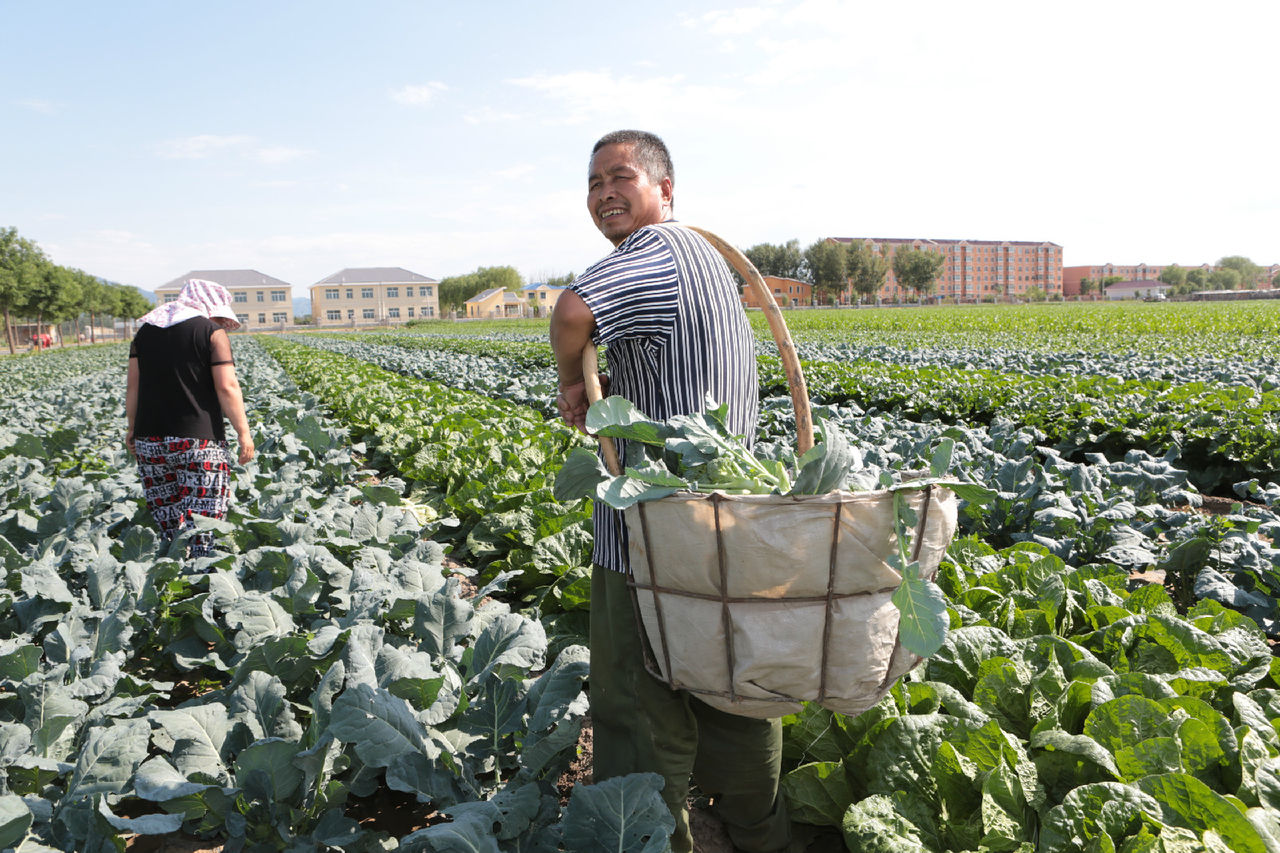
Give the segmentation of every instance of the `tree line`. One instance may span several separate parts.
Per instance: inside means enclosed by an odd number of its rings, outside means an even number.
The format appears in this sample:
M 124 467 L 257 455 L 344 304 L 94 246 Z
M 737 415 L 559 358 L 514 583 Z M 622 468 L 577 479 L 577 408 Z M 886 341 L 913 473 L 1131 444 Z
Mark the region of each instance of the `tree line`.
M 16 353 L 15 326 L 18 320 L 34 322 L 36 336 L 43 334 L 43 328 L 77 323 L 81 318 L 88 318 L 89 341 L 96 342 L 97 323 L 109 319 L 136 319 L 152 308 L 150 301 L 136 288 L 110 282 L 79 269 L 64 267 L 53 263 L 35 242 L 20 235 L 14 227 L 0 228 L 0 310 L 3 314 L 5 339 L 10 354 Z
M 1158 276 L 1157 280 L 1170 286 L 1170 292 L 1176 295 L 1183 295 L 1199 291 L 1218 290 L 1254 289 L 1264 276 L 1265 269 L 1246 257 L 1237 255 L 1220 258 L 1211 270 L 1199 267 L 1183 268 L 1176 264 L 1165 267 Z M 1086 277 L 1081 280 L 1081 293 L 1087 295 L 1095 290 L 1101 293 L 1111 284 L 1127 280 L 1123 276 L 1113 275 L 1095 279 Z M 1280 287 L 1280 273 L 1272 279 L 1272 286 Z
M 450 311 L 463 311 L 465 302 L 473 296 L 492 289 L 501 289 L 519 293 L 525 283 L 519 272 L 512 266 L 495 266 L 493 267 L 480 267 L 474 272 L 442 278 L 437 287 L 440 311 L 444 314 Z M 545 283 L 552 286 L 568 286 L 576 276 L 571 272 L 565 275 L 549 277 Z
M 920 298 L 935 291 L 937 280 L 945 265 L 945 257 L 937 252 L 902 245 L 895 248 L 890 261 L 872 242 L 855 240 L 847 245 L 821 238 L 802 250 L 797 239 L 779 245 L 762 243 L 747 249 L 744 253 L 761 274 L 803 281 L 812 285 L 817 300 L 833 302 L 848 288 L 861 299 L 874 297 L 885 283 L 888 271 L 892 269 L 898 284 L 915 293 Z

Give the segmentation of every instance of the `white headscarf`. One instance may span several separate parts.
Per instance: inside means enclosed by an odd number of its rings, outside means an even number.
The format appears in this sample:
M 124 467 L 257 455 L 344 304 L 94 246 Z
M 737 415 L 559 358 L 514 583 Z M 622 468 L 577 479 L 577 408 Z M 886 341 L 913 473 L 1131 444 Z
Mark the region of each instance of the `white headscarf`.
M 224 321 L 223 327 L 233 331 L 241 326 L 231 307 L 232 299 L 228 289 L 215 282 L 198 279 L 188 279 L 176 300 L 161 304 L 141 318 L 139 322 L 165 328 L 198 316 Z

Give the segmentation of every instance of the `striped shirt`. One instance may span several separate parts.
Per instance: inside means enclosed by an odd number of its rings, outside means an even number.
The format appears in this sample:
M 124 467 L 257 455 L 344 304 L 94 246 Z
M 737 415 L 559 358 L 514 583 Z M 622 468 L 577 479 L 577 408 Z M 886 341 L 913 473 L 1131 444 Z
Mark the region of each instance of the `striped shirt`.
M 736 282 L 718 251 L 697 234 L 670 221 L 638 229 L 607 256 L 590 267 L 570 285 L 592 311 L 596 324 L 595 343 L 605 344 L 611 394 L 625 397 L 654 421 L 705 410 L 707 398 L 728 406 L 727 424 L 731 431 L 753 441 L 758 415 L 758 390 L 753 335 L 742 307 Z M 616 571 L 629 572 L 624 514 L 596 501 L 593 513 L 595 537 L 593 562 Z

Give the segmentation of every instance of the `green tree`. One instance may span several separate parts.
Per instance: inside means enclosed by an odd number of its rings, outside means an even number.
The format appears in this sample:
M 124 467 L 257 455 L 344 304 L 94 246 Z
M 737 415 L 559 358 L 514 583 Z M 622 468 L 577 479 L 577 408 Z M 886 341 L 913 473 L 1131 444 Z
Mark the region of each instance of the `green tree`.
M 1025 291 L 1024 296 L 1028 302 L 1042 302 L 1046 300 L 1047 296 L 1046 292 L 1038 286 L 1032 285 Z
M 1227 256 L 1218 260 L 1217 266 L 1221 270 L 1229 269 L 1234 270 L 1239 274 L 1239 282 L 1237 286 L 1246 289 L 1255 289 L 1264 269 L 1244 256 Z M 1227 289 L 1237 289 L 1235 288 L 1223 288 Z
M 40 273 L 40 265 L 48 262 L 47 258 L 35 243 L 18 235 L 15 227 L 0 229 L 0 308 L 3 312 L 6 341 L 11 355 L 16 351 L 11 315 L 25 316 L 25 308 L 28 303 L 28 291 L 33 288 Z
M 1158 277 L 1158 280 L 1163 283 L 1168 284 L 1177 292 L 1184 288 L 1187 282 L 1187 271 L 1176 263 L 1164 268 Z
M 804 253 L 805 265 L 809 282 L 813 287 L 819 298 L 831 301 L 849 285 L 846 268 L 846 251 L 841 245 L 825 239 L 819 239 L 808 247 Z
M 1082 277 L 1080 284 L 1080 289 L 1081 295 L 1088 295 L 1093 292 L 1098 282 L 1089 277 Z
M 804 276 L 805 253 L 801 251 L 798 240 L 793 239 L 779 245 L 762 243 L 745 250 L 744 254 L 762 275 L 774 276 L 799 280 Z
M 1209 288 L 1209 272 L 1202 268 L 1194 268 L 1187 271 L 1187 285 L 1194 290 L 1203 290 Z
M 1280 288 L 1280 272 L 1274 277 L 1272 278 L 1271 283 L 1273 288 Z
M 934 291 L 938 277 L 945 265 L 945 257 L 937 252 L 915 248 L 903 245 L 895 250 L 892 266 L 896 278 L 899 284 L 915 292 L 918 300 Z
M 33 286 L 28 292 L 23 314 L 36 319 L 37 334 L 41 332 L 43 323 L 47 321 L 53 327 L 79 314 L 81 285 L 76 271 L 51 263 L 46 263 L 39 266 L 39 275 L 33 279 Z
M 860 298 L 875 296 L 884 284 L 888 270 L 888 261 L 867 241 L 853 240 L 846 249 L 846 270 L 850 285 Z
M 572 284 L 576 277 L 575 273 L 571 272 L 564 275 L 548 277 L 545 283 L 551 287 L 567 287 Z
M 1218 290 L 1234 290 L 1240 287 L 1242 279 L 1241 273 L 1237 268 L 1225 267 L 1208 274 L 1208 284 L 1211 289 Z
M 151 310 L 155 306 L 139 290 L 131 286 L 116 285 L 114 292 L 116 299 L 112 312 L 113 316 L 127 321 L 139 318 Z M 126 322 L 126 334 L 128 334 L 128 326 Z
M 444 278 L 440 282 L 438 290 L 441 311 L 462 309 L 466 300 L 482 292 L 495 288 L 518 292 L 524 284 L 523 279 L 515 268 L 510 266 L 481 267 L 472 273 Z

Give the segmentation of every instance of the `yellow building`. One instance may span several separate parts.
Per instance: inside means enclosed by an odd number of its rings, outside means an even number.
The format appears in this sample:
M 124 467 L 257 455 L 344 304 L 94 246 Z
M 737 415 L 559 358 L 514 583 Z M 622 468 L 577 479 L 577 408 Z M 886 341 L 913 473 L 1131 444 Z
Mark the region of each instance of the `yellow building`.
M 524 317 L 530 313 L 530 306 L 522 294 L 514 293 L 501 288 L 491 288 L 473 296 L 465 302 L 466 315 L 467 319 L 488 319 Z
M 293 325 L 292 285 L 252 269 L 236 270 L 194 270 L 157 288 L 155 292 L 160 304 L 176 300 L 185 282 L 192 278 L 215 282 L 223 286 L 231 293 L 234 311 L 245 332 L 272 329 L 286 329 Z
M 328 276 L 310 287 L 313 323 L 320 327 L 399 324 L 412 319 L 439 318 L 438 280 L 397 267 L 385 268 L 348 268 Z
M 534 317 L 548 317 L 553 309 L 561 294 L 566 291 L 568 287 L 541 283 L 529 285 L 523 288 L 522 293 L 528 304 Z

